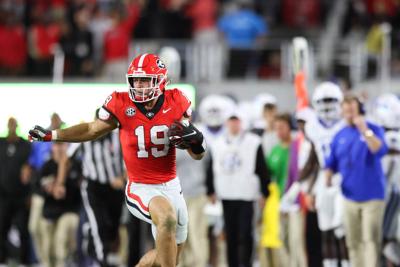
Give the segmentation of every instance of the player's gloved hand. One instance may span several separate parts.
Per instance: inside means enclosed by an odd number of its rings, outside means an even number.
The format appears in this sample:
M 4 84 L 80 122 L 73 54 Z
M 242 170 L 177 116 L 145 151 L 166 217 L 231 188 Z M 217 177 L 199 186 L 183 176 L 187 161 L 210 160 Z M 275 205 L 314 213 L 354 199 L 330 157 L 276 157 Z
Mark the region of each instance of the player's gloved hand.
M 176 147 L 176 148 L 184 150 L 190 148 L 190 145 L 184 141 L 181 137 L 177 136 L 169 136 L 170 144 Z
M 29 133 L 28 137 L 29 141 L 41 141 L 48 142 L 52 141 L 52 131 L 44 129 L 43 127 L 36 125 L 29 131 Z
M 186 122 L 176 121 L 171 124 L 168 134 L 169 139 L 171 144 L 181 149 L 186 149 L 197 145 L 201 145 L 203 141 L 203 134 L 189 121 Z

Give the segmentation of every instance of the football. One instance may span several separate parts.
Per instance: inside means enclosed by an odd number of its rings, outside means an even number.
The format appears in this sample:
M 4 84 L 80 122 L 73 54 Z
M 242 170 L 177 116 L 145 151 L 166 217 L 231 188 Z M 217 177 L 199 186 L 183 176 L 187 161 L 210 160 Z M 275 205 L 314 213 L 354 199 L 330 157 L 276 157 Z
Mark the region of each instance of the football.
M 171 125 L 168 132 L 168 136 L 170 143 L 171 144 L 177 148 L 180 149 L 187 149 L 190 147 L 189 142 L 186 142 L 182 137 L 185 133 L 184 124 L 178 121 L 176 121 L 171 124 Z

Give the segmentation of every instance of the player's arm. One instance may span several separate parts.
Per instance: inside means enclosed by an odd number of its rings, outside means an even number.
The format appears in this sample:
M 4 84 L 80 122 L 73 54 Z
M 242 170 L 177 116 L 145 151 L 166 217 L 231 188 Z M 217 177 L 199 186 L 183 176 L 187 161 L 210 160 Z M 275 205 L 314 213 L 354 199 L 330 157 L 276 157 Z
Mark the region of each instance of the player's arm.
M 103 120 L 97 119 L 91 122 L 78 124 L 69 128 L 53 130 L 54 131 L 47 130 L 40 126 L 36 126 L 29 131 L 29 139 L 35 141 L 51 141 L 74 142 L 83 142 L 92 140 L 96 139 L 118 127 L 118 123 L 113 120 L 109 120 L 105 121 Z
M 56 130 L 57 132 L 57 141 L 72 142 L 83 142 L 92 140 L 96 139 L 113 130 L 119 125 L 112 120 L 104 121 L 100 119 L 97 119 L 91 122 L 79 124 L 65 129 L 60 129 Z
M 192 158 L 196 160 L 201 160 L 204 156 L 205 154 L 205 150 L 199 154 L 196 154 L 193 150 L 192 148 L 188 148 L 187 151 Z

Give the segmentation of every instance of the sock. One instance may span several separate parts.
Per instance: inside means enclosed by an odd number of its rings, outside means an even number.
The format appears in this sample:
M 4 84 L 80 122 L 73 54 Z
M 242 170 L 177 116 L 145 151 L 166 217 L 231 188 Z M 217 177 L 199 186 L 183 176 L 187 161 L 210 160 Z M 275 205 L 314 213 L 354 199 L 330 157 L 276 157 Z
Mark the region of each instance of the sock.
M 338 260 L 336 259 L 324 259 L 323 262 L 323 267 L 338 267 Z
M 332 267 L 331 264 L 331 260 L 329 259 L 323 259 L 323 267 Z
M 345 259 L 343 260 L 341 260 L 341 267 L 350 267 L 350 265 L 349 260 Z

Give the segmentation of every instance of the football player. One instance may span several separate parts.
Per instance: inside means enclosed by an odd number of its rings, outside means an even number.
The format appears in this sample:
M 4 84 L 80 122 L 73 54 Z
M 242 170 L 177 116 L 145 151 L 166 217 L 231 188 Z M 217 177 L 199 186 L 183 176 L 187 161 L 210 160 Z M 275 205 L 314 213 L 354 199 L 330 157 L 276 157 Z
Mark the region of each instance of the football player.
M 399 99 L 396 95 L 387 93 L 379 96 L 374 104 L 373 114 L 374 118 L 385 130 L 385 140 L 389 149 L 388 153 L 382 159 L 383 170 L 387 179 L 386 198 L 386 203 L 383 227 L 383 235 L 384 239 L 383 244 L 383 254 L 389 262 L 391 262 L 393 266 L 400 264 L 400 258 L 396 256 L 396 252 L 400 246 L 400 230 L 396 235 L 396 229 L 399 228 L 400 222 L 400 206 L 399 197 L 400 179 L 398 174 L 400 173 L 400 103 Z
M 325 159 L 330 155 L 330 143 L 337 132 L 344 126 L 344 122 L 341 118 L 341 103 L 343 99 L 343 94 L 339 86 L 331 82 L 324 82 L 316 87 L 312 97 L 312 104 L 317 116 L 316 119 L 308 121 L 305 127 L 305 133 L 307 137 L 312 142 L 319 166 L 319 170 L 313 191 L 315 192 L 315 207 L 317 211 L 318 225 L 322 233 L 322 246 L 323 266 L 326 267 L 336 266 L 338 257 L 342 259 L 342 266 L 348 266 L 348 262 L 343 260 L 346 254 L 345 246 L 343 236 L 343 231 L 340 231 L 342 223 L 341 216 L 341 207 L 340 176 L 335 176 L 334 185 L 329 187 L 326 185 L 324 171 Z M 338 251 L 336 244 L 338 242 L 342 252 Z M 311 154 L 310 159 L 316 159 Z M 333 233 L 336 229 L 336 235 Z M 338 256 L 341 252 L 341 257 Z
M 166 267 L 176 266 L 177 259 L 187 236 L 187 226 L 188 218 L 186 204 L 183 197 L 179 180 L 176 174 L 175 147 L 186 149 L 193 159 L 200 160 L 205 154 L 205 145 L 203 135 L 189 120 L 191 113 L 190 102 L 182 92 L 177 89 L 164 90 L 168 81 L 167 68 L 157 55 L 151 54 L 143 54 L 136 57 L 129 66 L 126 77 L 129 88 L 128 92 L 115 92 L 108 96 L 97 117 L 93 122 L 79 124 L 62 130 L 48 131 L 39 126 L 35 126 L 29 133 L 29 139 L 36 141 L 84 142 L 95 139 L 119 127 L 120 131 L 120 139 L 123 155 L 129 178 L 126 188 L 126 204 L 133 215 L 151 224 L 153 235 L 156 241 L 156 248 L 144 255 L 137 265 L 139 267 L 156 265 Z

